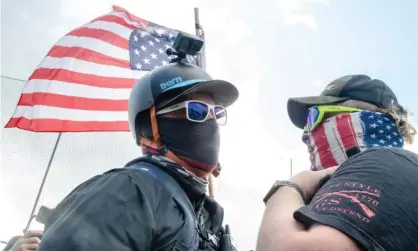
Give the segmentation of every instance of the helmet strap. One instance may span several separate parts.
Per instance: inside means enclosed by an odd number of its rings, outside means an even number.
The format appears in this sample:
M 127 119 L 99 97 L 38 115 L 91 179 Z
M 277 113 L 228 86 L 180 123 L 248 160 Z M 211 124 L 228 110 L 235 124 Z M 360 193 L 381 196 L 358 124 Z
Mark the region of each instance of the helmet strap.
M 157 144 L 161 144 L 161 138 L 159 133 L 158 130 L 156 115 L 156 110 L 155 106 L 152 106 L 150 109 L 150 119 L 152 131 L 153 137 L 153 141 L 157 143 Z

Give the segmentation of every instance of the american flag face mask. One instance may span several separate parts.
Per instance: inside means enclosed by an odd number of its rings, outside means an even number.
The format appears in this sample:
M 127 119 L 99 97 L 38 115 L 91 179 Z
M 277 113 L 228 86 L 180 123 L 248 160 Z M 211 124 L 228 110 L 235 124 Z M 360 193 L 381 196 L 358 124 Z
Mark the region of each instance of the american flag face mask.
M 308 146 L 308 150 L 310 154 L 311 166 L 311 170 L 319 170 L 340 165 L 347 159 L 346 150 L 352 147 L 356 146 L 361 150 L 382 146 L 391 147 L 403 147 L 404 143 L 403 138 L 398 131 L 394 120 L 386 114 L 366 110 L 358 112 L 344 113 L 326 119 L 318 124 L 315 129 L 309 132 L 305 130 L 301 140 Z

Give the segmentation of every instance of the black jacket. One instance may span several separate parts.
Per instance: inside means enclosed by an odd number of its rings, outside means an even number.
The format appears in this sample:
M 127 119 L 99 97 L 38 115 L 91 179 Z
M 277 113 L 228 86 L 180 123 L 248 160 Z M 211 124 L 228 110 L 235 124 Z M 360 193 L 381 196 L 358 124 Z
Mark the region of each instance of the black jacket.
M 144 157 L 131 162 L 124 168 L 111 170 L 101 175 L 94 177 L 75 188 L 56 208 L 47 223 L 40 247 L 38 251 L 68 251 L 72 250 L 85 251 L 98 250 L 102 251 L 153 250 L 218 250 L 219 240 L 222 231 L 223 211 L 222 207 L 205 194 L 205 184 L 176 164 L 159 158 Z

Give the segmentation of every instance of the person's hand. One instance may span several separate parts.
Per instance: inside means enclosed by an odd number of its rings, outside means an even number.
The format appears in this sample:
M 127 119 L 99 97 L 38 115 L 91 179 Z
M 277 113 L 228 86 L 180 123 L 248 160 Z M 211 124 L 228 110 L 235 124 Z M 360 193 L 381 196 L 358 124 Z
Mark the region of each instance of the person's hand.
M 10 250 L 11 251 L 33 251 L 37 250 L 41 241 L 40 239 L 41 235 L 42 237 L 43 231 L 37 230 L 28 230 L 23 236 L 19 238 Z
M 304 198 L 311 199 L 318 190 L 320 187 L 320 182 L 326 177 L 333 174 L 337 168 L 337 166 L 318 171 L 303 171 L 299 173 L 293 177 L 291 179 L 292 182 L 299 186 L 302 191 Z

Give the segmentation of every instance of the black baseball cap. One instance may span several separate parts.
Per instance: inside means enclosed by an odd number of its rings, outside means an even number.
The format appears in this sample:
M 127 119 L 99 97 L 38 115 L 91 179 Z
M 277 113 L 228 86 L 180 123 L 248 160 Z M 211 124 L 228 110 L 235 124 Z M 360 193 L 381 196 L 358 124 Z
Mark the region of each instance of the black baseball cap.
M 306 124 L 306 118 L 308 109 L 313 106 L 322 105 L 326 105 L 344 101 L 351 99 L 366 102 L 375 105 L 380 108 L 389 109 L 395 107 L 402 109 L 394 93 L 383 81 L 376 79 L 372 79 L 366 75 L 348 75 L 337 79 L 328 84 L 319 96 L 301 97 L 290 98 L 287 103 L 288 114 L 293 124 L 299 128 L 303 129 Z

